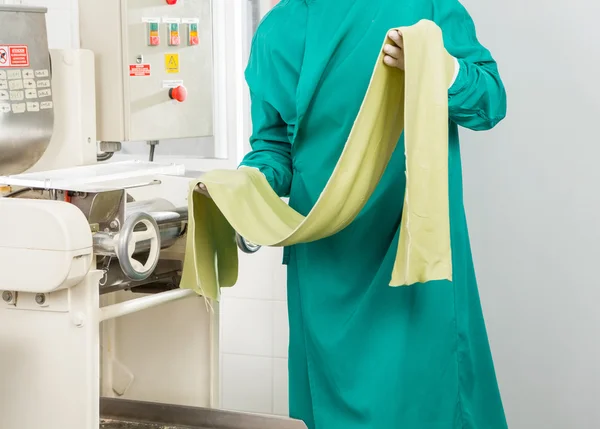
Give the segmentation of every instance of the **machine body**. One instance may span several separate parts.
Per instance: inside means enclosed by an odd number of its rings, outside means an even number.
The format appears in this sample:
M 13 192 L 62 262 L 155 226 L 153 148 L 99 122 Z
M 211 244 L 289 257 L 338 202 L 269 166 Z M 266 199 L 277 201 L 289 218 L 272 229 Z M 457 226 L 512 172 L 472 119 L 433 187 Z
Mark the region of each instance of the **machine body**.
M 218 305 L 179 287 L 184 258 L 187 220 L 187 195 L 190 178 L 198 178 L 199 172 L 186 172 L 184 166 L 135 161 L 96 163 L 96 142 L 101 139 L 119 141 L 197 136 L 212 132 L 212 50 L 209 0 L 165 2 L 115 1 L 81 3 L 82 29 L 98 29 L 100 23 L 122 35 L 108 35 L 104 45 L 87 33 L 81 40 L 92 49 L 48 51 L 43 8 L 0 7 L 0 47 L 26 46 L 27 60 L 18 51 L 0 67 L 0 84 L 9 87 L 8 100 L 0 100 L 0 123 L 0 185 L 12 187 L 0 200 L 0 327 L 0 364 L 3 369 L 3 381 L 0 385 L 0 428 L 5 429 L 82 429 L 172 426 L 223 429 L 304 429 L 304 424 L 288 419 L 265 418 L 219 411 Z M 172 52 L 178 52 L 185 86 L 162 87 L 168 68 L 162 60 Z M 137 51 L 151 63 L 151 71 L 160 62 L 165 69 L 140 78 L 126 74 Z M 144 32 L 155 32 L 154 21 L 145 17 L 158 17 L 160 36 L 169 29 L 171 38 L 159 45 Z M 28 101 L 25 93 L 32 74 L 36 92 L 50 108 L 41 109 L 42 100 Z M 174 33 L 176 23 L 189 25 L 187 38 Z M 240 238 L 240 248 L 249 253 L 257 250 Z M 10 91 L 22 91 L 24 100 L 17 96 Z

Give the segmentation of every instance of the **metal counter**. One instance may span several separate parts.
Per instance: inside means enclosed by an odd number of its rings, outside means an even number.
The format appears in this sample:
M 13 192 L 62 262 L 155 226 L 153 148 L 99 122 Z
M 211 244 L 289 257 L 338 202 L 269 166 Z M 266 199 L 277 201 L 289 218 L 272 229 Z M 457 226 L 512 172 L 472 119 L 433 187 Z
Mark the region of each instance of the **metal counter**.
M 100 407 L 100 429 L 308 429 L 303 422 L 289 419 L 230 412 L 220 410 L 162 404 L 107 398 L 101 398 Z

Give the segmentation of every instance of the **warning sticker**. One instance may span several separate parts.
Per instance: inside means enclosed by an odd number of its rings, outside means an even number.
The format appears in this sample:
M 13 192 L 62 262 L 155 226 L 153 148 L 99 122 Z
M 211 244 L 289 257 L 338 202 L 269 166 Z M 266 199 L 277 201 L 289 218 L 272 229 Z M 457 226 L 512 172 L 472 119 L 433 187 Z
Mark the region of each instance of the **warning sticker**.
M 162 88 L 175 88 L 183 85 L 183 80 L 163 80 L 162 83 Z
M 166 73 L 170 74 L 174 74 L 179 73 L 180 69 L 179 60 L 179 54 L 177 53 L 171 53 L 169 54 L 165 54 L 165 69 Z
M 10 67 L 17 68 L 25 68 L 30 66 L 29 57 L 28 46 L 24 45 L 2 45 L 0 48 L 0 68 L 6 68 Z
M 23 46 L 9 46 L 10 66 L 13 67 L 29 67 L 30 63 L 29 62 L 28 47 L 23 45 Z
M 141 77 L 150 76 L 151 74 L 151 69 L 150 64 L 133 64 L 129 66 L 129 73 L 130 77 Z

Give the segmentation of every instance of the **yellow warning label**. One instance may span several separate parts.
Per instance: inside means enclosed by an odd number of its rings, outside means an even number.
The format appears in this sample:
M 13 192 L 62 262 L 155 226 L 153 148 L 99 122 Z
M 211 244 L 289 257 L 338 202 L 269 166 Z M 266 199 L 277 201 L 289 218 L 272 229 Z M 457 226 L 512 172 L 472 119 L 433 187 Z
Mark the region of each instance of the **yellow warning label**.
M 174 74 L 179 73 L 180 69 L 179 62 L 179 54 L 177 53 L 168 53 L 170 54 L 165 54 L 165 68 L 166 72 L 170 74 Z

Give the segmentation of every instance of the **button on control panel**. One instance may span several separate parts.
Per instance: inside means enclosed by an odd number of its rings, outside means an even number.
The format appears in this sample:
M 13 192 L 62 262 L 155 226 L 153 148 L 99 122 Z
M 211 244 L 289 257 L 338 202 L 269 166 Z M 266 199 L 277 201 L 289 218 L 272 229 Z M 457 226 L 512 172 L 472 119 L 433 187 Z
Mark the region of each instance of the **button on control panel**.
M 194 46 L 199 44 L 198 26 L 198 22 L 188 23 L 188 45 L 190 46 Z
M 169 46 L 179 46 L 180 44 L 180 25 L 181 24 L 175 22 L 167 24 L 169 32 Z
M 155 23 L 155 21 L 149 22 L 147 23 L 148 31 L 148 45 L 151 46 L 159 46 L 160 44 L 159 24 L 158 19 Z

